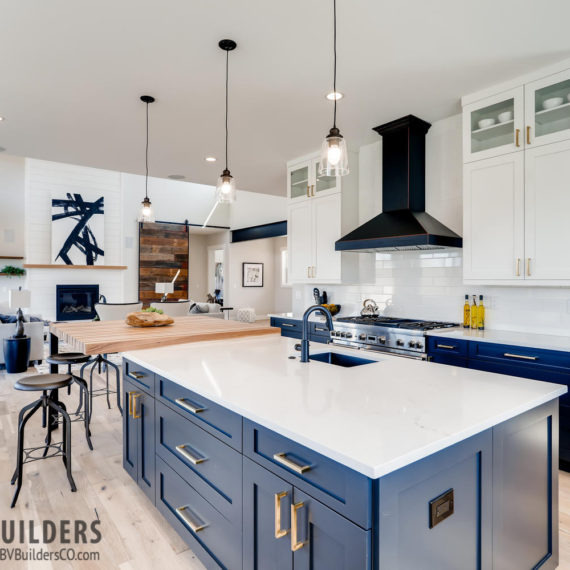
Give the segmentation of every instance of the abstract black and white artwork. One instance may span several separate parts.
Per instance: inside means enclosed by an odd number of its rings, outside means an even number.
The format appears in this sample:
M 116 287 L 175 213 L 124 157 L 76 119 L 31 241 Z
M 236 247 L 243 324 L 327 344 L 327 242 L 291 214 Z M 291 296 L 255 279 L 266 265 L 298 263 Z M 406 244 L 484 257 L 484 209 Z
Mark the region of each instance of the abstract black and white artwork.
M 88 193 L 67 193 L 64 198 L 60 195 L 52 196 L 52 259 L 54 263 L 60 263 L 68 265 L 102 265 L 104 260 L 104 197 L 95 195 L 91 197 Z

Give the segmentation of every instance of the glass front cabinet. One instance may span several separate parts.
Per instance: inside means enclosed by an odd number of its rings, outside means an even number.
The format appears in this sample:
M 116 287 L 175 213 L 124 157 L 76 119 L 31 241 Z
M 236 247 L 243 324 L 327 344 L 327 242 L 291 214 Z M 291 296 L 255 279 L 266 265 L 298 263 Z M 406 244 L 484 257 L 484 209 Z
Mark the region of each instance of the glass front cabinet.
M 336 193 L 340 191 L 340 181 L 337 177 L 331 176 L 321 176 L 318 171 L 320 162 L 318 158 L 312 158 L 295 164 L 288 168 L 288 198 L 293 201 L 301 201 Z

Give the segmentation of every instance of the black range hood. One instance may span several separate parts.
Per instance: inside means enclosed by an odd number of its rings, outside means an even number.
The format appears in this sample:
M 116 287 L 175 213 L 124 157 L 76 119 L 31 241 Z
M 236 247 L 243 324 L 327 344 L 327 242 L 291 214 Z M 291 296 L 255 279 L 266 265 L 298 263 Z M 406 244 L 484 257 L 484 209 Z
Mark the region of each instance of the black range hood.
M 425 135 L 432 125 L 412 115 L 404 117 L 372 129 L 383 137 L 382 156 L 383 212 L 335 242 L 336 251 L 358 251 L 367 252 L 391 250 L 437 249 L 451 247 L 462 248 L 462 238 L 430 215 L 425 212 Z

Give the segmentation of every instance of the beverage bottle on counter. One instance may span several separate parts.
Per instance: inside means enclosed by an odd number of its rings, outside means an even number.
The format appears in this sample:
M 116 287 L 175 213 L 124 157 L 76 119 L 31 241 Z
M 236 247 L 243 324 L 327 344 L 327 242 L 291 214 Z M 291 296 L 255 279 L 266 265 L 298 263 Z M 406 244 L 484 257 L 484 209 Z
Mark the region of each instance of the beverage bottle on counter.
M 480 330 L 484 330 L 485 326 L 485 307 L 483 303 L 483 295 L 479 295 L 479 304 L 477 312 L 477 328 Z
M 465 296 L 464 312 L 463 323 L 463 327 L 466 328 L 470 328 L 471 322 L 471 314 L 470 312 L 469 297 L 467 293 Z
M 476 295 L 473 295 L 473 302 L 471 306 L 471 329 L 477 329 L 478 319 L 478 309 L 476 301 Z

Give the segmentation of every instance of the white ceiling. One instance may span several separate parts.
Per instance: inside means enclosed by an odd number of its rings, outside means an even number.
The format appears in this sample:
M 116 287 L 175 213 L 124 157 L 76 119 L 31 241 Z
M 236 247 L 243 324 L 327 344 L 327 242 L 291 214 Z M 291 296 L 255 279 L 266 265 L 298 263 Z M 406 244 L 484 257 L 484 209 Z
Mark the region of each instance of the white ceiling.
M 138 99 L 141 94 L 152 94 L 158 101 L 151 106 L 151 174 L 160 177 L 181 173 L 190 181 L 213 185 L 223 166 L 224 55 L 216 44 L 224 36 L 237 40 L 239 48 L 230 54 L 230 168 L 242 189 L 273 194 L 285 194 L 285 161 L 317 149 L 331 125 L 332 104 L 323 97 L 332 88 L 332 0 L 167 0 L 98 0 L 94 2 L 71 0 L 0 0 L 0 115 L 7 117 L 0 125 L 0 145 L 12 154 L 137 173 L 144 173 L 144 104 Z M 339 104 L 338 124 L 352 149 L 378 138 L 370 128 L 411 112 L 431 122 L 459 112 L 459 96 L 570 56 L 570 2 L 566 0 L 391 0 L 338 0 L 338 89 L 347 95 Z M 204 156 L 212 154 L 220 159 L 215 164 L 205 163 Z

